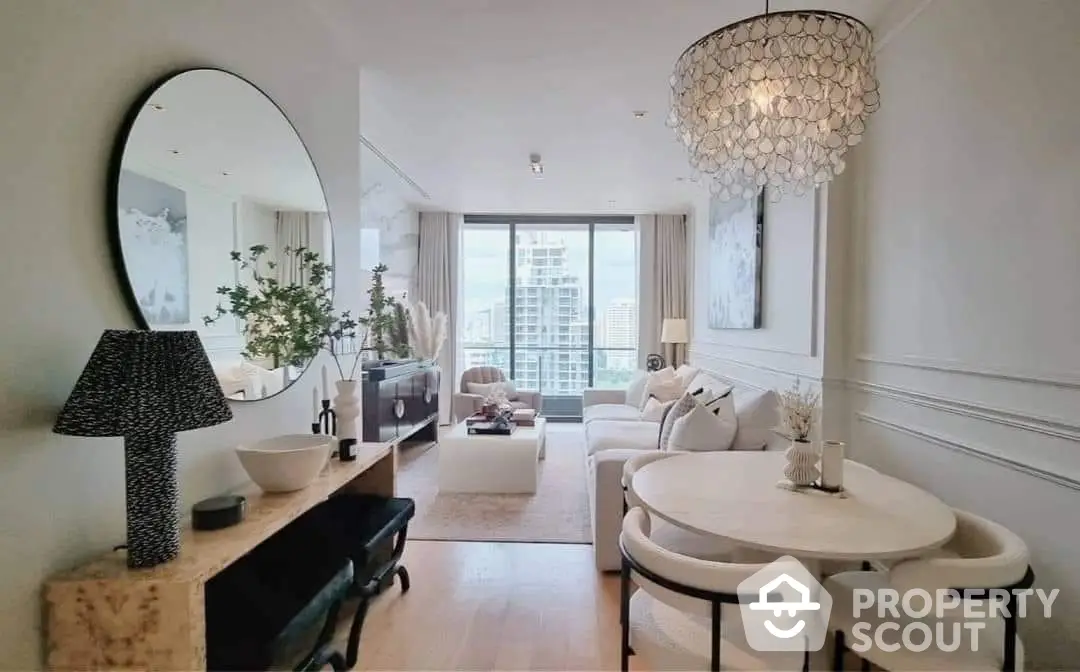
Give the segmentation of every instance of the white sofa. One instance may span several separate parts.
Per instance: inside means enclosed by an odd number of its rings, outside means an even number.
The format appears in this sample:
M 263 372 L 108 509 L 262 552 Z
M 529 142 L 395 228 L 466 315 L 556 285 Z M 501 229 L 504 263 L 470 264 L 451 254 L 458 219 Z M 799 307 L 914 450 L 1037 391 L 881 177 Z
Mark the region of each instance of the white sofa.
M 596 567 L 603 571 L 619 570 L 620 564 L 618 542 L 623 514 L 621 478 L 624 462 L 641 451 L 657 450 L 660 424 L 642 420 L 636 403 L 627 403 L 627 390 L 585 389 L 583 401 L 583 421 L 586 438 L 585 463 Z M 732 450 L 783 450 L 789 443 L 772 431 L 779 423 L 778 399 L 773 391 L 735 386 L 705 372 L 699 372 L 686 388 L 692 391 L 705 387 L 719 393 L 733 386 L 734 404 L 739 426 Z

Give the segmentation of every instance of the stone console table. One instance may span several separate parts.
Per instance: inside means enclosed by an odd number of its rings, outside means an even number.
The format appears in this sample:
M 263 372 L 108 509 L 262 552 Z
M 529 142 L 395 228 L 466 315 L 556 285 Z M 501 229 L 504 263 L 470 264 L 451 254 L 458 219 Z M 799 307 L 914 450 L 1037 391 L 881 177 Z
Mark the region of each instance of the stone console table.
M 326 471 L 311 486 L 292 493 L 266 494 L 253 485 L 239 492 L 247 498 L 247 511 L 243 523 L 220 531 L 183 530 L 181 555 L 175 560 L 149 569 L 128 569 L 123 551 L 113 552 L 46 581 L 44 599 L 48 668 L 55 670 L 117 670 L 121 669 L 196 670 L 206 669 L 204 586 L 210 579 L 299 516 L 339 491 L 393 496 L 396 465 L 396 443 L 360 443 L 356 462 L 341 462 L 332 458 Z

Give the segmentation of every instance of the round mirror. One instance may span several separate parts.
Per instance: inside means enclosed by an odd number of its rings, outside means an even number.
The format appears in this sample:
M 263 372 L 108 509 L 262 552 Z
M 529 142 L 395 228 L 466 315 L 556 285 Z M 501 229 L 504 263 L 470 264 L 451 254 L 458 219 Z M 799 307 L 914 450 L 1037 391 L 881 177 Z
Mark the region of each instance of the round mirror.
M 122 128 L 114 155 L 110 188 L 111 239 L 121 281 L 140 328 L 197 330 L 227 398 L 234 400 L 257 400 L 277 394 L 297 380 L 317 353 L 322 337 L 314 332 L 315 316 L 332 303 L 332 232 L 323 189 L 309 154 L 291 123 L 265 93 L 236 75 L 213 69 L 193 69 L 174 74 L 151 87 L 136 103 Z

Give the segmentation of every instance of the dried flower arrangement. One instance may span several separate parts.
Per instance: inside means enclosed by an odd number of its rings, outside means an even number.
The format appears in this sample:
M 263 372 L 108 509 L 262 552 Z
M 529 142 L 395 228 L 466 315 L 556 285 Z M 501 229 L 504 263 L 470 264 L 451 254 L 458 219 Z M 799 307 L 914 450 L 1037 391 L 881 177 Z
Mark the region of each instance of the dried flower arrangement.
M 801 390 L 801 381 L 797 378 L 795 383 L 788 391 L 778 392 L 781 417 L 781 433 L 791 441 L 800 442 L 808 442 L 820 410 L 820 393 L 812 389 Z

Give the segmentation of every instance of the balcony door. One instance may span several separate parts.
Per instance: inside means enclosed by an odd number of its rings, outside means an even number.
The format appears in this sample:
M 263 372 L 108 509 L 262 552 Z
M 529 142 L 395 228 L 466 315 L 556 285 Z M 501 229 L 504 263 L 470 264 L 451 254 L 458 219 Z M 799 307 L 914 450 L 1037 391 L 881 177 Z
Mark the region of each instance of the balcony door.
M 466 217 L 462 233 L 461 321 L 459 370 L 489 364 L 501 367 L 520 389 L 539 390 L 544 397 L 544 414 L 553 419 L 581 418 L 583 389 L 590 386 L 624 386 L 631 377 L 637 362 L 637 235 L 632 218 Z

